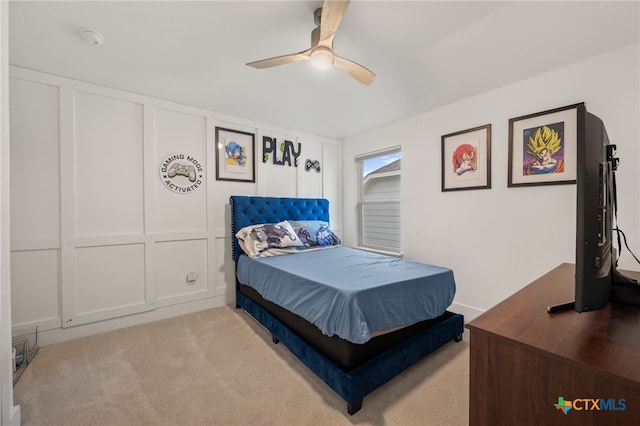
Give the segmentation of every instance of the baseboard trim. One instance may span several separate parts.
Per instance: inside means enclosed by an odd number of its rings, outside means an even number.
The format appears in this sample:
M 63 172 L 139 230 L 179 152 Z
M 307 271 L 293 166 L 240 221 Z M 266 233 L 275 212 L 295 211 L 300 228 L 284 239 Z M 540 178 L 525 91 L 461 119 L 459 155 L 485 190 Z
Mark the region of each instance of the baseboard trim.
M 464 316 L 465 324 L 471 321 L 485 312 L 485 311 L 478 308 L 459 303 L 454 302 L 448 309 L 452 312 L 459 313 Z
M 8 425 L 6 426 L 20 426 L 21 424 L 21 409 L 20 405 L 14 405 L 8 410 L 9 412 Z
M 106 320 L 96 322 L 68 328 L 59 328 L 47 330 L 38 333 L 38 343 L 40 347 L 110 331 L 165 319 L 200 311 L 233 304 L 235 299 L 233 294 L 221 295 L 210 298 L 158 308 L 154 310 Z

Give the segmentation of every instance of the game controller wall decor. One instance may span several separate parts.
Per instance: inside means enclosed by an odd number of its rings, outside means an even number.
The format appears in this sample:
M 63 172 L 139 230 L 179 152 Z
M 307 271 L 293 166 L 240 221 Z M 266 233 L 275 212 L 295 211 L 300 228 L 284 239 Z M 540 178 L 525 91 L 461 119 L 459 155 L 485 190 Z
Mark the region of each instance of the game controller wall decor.
M 274 165 L 285 165 L 292 166 L 291 158 L 293 155 L 293 166 L 298 167 L 298 158 L 301 153 L 301 144 L 297 143 L 297 152 L 294 147 L 294 143 L 288 140 L 285 140 L 279 144 L 276 138 L 267 136 L 263 136 L 263 157 L 262 162 L 266 164 L 271 157 Z
M 318 173 L 320 173 L 321 169 L 319 160 L 313 160 L 307 159 L 305 162 L 305 171 L 309 172 L 312 168 L 313 169 Z
M 193 156 L 182 153 L 168 155 L 162 162 L 160 168 L 160 177 L 163 184 L 170 190 L 176 193 L 180 193 L 184 194 L 193 192 L 199 188 L 204 182 L 204 168 L 201 162 Z
M 216 151 L 216 180 L 226 181 L 255 182 L 255 135 L 251 133 L 222 128 L 215 127 Z

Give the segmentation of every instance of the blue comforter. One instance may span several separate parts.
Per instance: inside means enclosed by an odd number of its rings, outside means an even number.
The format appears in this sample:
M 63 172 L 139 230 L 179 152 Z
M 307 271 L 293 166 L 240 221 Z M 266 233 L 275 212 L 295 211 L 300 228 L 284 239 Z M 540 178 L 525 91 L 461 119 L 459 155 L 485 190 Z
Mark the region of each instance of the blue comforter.
M 395 327 L 403 326 L 442 315 L 453 300 L 455 292 L 454 272 L 447 268 L 419 263 L 340 246 L 334 248 L 269 257 L 252 259 L 243 254 L 238 261 L 237 276 L 240 283 L 253 287 L 265 298 L 304 318 L 321 329 L 324 334 L 330 336 L 336 335 L 354 343 L 365 343 L 371 338 L 373 333 Z

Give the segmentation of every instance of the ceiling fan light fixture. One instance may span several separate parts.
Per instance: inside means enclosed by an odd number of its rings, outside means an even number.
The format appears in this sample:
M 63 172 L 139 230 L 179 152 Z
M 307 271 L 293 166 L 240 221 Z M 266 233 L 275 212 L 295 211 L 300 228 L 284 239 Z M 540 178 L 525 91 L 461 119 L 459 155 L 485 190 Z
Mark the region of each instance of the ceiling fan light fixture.
M 311 45 L 309 49 L 292 54 L 277 56 L 248 63 L 245 65 L 260 69 L 273 67 L 304 60 L 310 60 L 314 67 L 321 68 L 329 68 L 334 67 L 352 77 L 368 87 L 377 76 L 365 67 L 348 59 L 335 55 L 333 49 L 333 41 L 350 0 L 324 0 L 321 8 L 316 9 L 314 13 L 314 22 L 318 26 L 311 31 Z
M 329 49 L 325 47 L 320 46 L 313 50 L 310 56 L 311 63 L 318 68 L 328 68 L 334 64 L 334 56 L 333 52 Z

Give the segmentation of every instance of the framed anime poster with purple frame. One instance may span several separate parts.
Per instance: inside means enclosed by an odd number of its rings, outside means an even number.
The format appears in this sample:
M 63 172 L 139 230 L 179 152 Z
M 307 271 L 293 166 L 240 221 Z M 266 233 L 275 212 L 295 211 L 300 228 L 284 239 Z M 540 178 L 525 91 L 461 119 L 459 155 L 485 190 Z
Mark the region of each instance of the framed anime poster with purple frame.
M 255 134 L 246 132 L 217 127 L 215 128 L 216 154 L 216 180 L 225 181 L 250 182 L 255 183 Z
M 442 192 L 449 191 L 479 189 L 491 189 L 491 123 L 469 129 L 441 136 L 442 152 Z
M 579 103 L 510 119 L 509 126 L 508 183 L 508 187 L 564 184 L 572 184 L 576 182 L 577 170 L 577 133 L 578 129 L 577 116 L 577 107 L 584 104 Z

